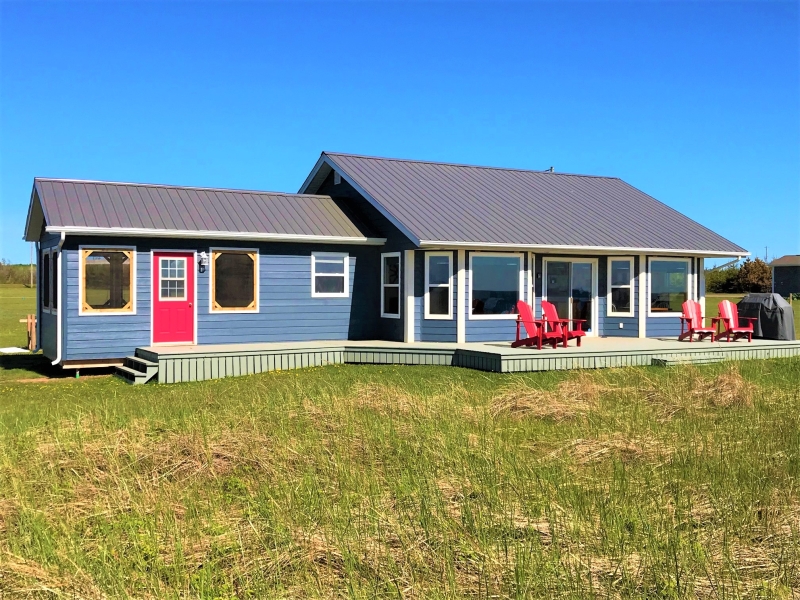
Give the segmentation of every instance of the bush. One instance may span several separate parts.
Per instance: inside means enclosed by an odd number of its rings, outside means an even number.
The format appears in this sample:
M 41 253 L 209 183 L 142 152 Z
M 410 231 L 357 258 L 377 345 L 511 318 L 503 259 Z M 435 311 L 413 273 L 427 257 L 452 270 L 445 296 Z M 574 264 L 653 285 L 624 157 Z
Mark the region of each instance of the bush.
M 714 271 L 705 271 L 706 291 L 710 293 L 726 293 L 728 294 L 740 292 L 739 275 L 740 268 L 736 266 L 726 268 Z
M 4 259 L 0 260 L 0 284 L 30 284 L 30 265 L 15 265 Z M 33 280 L 35 286 L 36 280 L 36 268 L 34 265 L 34 275 Z
M 752 261 L 748 259 L 744 262 L 739 270 L 738 277 L 739 286 L 741 292 L 770 292 L 772 287 L 772 276 L 770 267 L 763 261 L 759 257 Z

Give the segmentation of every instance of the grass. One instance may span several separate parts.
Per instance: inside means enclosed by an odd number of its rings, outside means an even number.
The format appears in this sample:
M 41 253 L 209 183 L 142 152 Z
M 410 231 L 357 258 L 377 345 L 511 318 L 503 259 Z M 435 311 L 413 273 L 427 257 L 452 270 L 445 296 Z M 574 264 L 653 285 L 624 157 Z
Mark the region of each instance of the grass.
M 665 369 L 651 368 L 506 376 L 452 368 L 338 366 L 173 386 L 128 386 L 110 377 L 42 384 L 4 382 L 0 390 L 0 586 L 15 595 L 97 597 L 464 597 L 792 597 L 800 588 L 800 360 L 788 359 Z
M 0 289 L 0 347 L 15 346 L 25 348 L 27 344 L 26 324 L 18 321 L 35 312 L 36 300 L 36 288 L 30 288 L 20 284 L 1 284 Z

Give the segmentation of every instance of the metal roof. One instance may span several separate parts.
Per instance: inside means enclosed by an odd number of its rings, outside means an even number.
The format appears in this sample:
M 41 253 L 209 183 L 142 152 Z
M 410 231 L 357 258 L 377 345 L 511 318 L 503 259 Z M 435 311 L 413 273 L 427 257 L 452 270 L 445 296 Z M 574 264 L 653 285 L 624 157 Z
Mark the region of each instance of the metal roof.
M 794 266 L 800 266 L 800 255 L 786 255 L 776 259 L 769 263 L 769 267 Z
M 414 241 L 419 244 L 506 246 L 556 248 L 666 250 L 727 255 L 745 255 L 746 250 L 618 178 L 373 157 L 324 151 L 301 191 L 317 191 L 328 169 L 335 169 Z
M 39 239 L 42 218 L 47 231 L 65 233 L 139 235 L 187 237 L 200 235 L 217 238 L 241 239 L 245 238 L 295 241 L 310 240 L 340 242 L 382 243 L 383 238 L 374 238 L 369 228 L 345 210 L 330 196 L 160 185 L 36 178 L 34 182 L 34 193 L 25 236 L 30 240 Z M 38 195 L 39 207 L 35 206 Z

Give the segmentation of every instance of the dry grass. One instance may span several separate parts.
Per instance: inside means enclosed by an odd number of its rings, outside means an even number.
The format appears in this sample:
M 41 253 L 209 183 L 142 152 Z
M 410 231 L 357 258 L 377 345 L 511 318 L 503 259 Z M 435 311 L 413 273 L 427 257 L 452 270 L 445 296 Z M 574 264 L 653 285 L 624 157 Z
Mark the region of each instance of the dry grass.
M 609 387 L 587 373 L 580 373 L 576 376 L 559 383 L 555 390 L 546 390 L 533 387 L 520 378 L 507 385 L 491 402 L 490 411 L 493 416 L 507 415 L 514 418 L 534 418 L 561 421 L 585 414 L 596 407 L 602 393 L 608 392 Z

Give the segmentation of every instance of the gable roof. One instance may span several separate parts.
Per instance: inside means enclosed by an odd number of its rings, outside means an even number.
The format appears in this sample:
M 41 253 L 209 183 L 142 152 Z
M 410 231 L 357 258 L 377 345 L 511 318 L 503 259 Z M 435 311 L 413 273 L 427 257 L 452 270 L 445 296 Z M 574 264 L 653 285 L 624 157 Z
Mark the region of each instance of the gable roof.
M 303 192 L 315 192 L 332 168 L 369 200 L 417 245 L 469 246 L 562 249 L 586 249 L 616 251 L 690 252 L 699 254 L 740 256 L 748 254 L 746 250 L 618 178 L 373 157 L 339 153 L 323 152 L 315 168 L 301 188 Z
M 786 255 L 776 259 L 769 263 L 769 267 L 794 266 L 800 266 L 800 255 Z
M 46 232 L 91 235 L 119 235 L 165 237 L 207 237 L 219 239 L 242 239 L 288 241 L 321 241 L 335 243 L 384 243 L 384 238 L 375 238 L 368 227 L 329 196 L 159 185 L 35 178 L 25 238 L 29 241 L 38 240 L 44 225 Z

